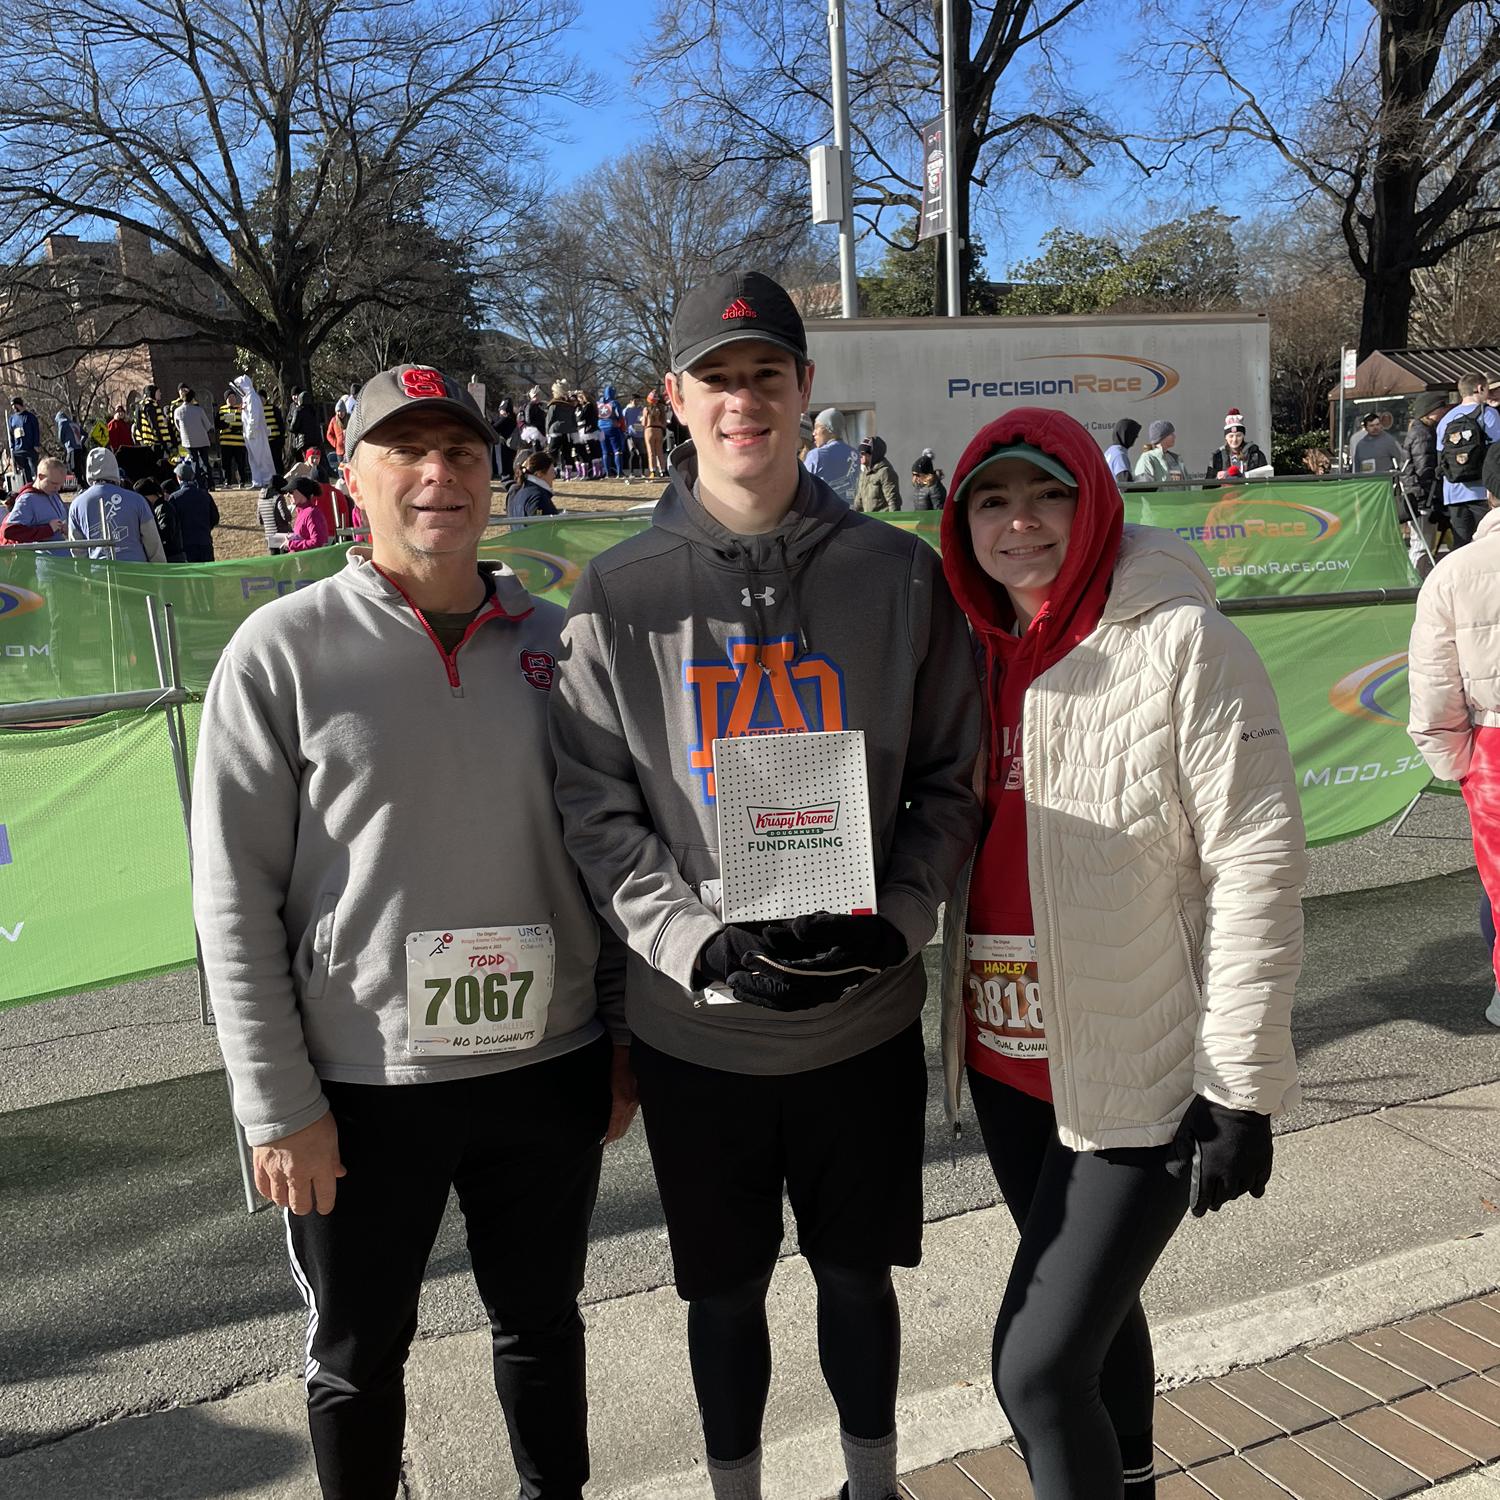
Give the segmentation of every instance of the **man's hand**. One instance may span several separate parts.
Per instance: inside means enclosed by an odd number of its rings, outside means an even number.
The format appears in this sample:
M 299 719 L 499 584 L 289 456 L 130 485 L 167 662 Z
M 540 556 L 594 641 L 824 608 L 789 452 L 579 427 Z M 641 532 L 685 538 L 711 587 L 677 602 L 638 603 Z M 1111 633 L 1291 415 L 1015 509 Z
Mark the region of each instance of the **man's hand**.
M 252 1148 L 255 1186 L 265 1198 L 301 1217 L 315 1210 L 323 1216 L 333 1211 L 337 1179 L 347 1175 L 339 1155 L 336 1123 L 331 1110 L 309 1126 L 272 1142 Z
M 608 1144 L 623 1137 L 628 1131 L 638 1110 L 638 1090 L 630 1059 L 629 1046 L 616 1044 L 614 1048 L 611 1071 L 611 1088 L 612 1100 L 610 1120 L 602 1143 Z
M 54 518 L 49 522 L 54 535 L 61 535 L 65 529 L 65 523 L 59 519 Z

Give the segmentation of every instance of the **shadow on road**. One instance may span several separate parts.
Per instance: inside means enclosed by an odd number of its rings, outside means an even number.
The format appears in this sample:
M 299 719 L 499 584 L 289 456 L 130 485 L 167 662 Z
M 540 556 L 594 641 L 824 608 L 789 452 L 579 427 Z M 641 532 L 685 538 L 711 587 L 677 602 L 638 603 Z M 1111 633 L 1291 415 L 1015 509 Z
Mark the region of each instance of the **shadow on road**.
M 38 1448 L 7 1463 L 6 1480 L 13 1494 L 33 1500 L 100 1500 L 104 1496 L 149 1496 L 154 1500 L 219 1500 L 252 1492 L 290 1475 L 306 1465 L 307 1440 L 304 1433 L 225 1420 L 219 1407 L 195 1406 L 159 1414 L 152 1423 L 115 1423 L 74 1437 L 66 1444 Z M 18 1435 L 0 1432 L 0 1451 L 9 1451 Z M 162 1468 L 163 1451 L 173 1454 L 170 1469 Z

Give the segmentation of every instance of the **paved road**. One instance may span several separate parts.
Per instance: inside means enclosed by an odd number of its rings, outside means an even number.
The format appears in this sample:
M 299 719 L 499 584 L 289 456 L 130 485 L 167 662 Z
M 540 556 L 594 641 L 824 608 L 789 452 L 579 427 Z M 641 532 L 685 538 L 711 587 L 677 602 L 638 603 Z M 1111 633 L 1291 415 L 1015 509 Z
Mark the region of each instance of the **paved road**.
M 181 1073 L 184 1054 L 212 1067 L 212 1048 L 191 1029 L 197 1002 L 189 986 L 177 978 L 0 1015 L 0 1210 L 7 1284 L 0 1325 L 0 1455 L 111 1417 L 206 1398 L 297 1366 L 302 1323 L 285 1266 L 278 1216 L 244 1214 L 229 1137 L 224 1082 L 216 1071 Z M 1490 987 L 1484 952 L 1474 931 L 1475 877 L 1467 871 L 1394 887 L 1322 897 L 1308 902 L 1308 957 L 1295 1020 L 1305 1099 L 1281 1128 L 1291 1130 L 1500 1078 L 1500 1033 L 1481 1018 Z M 640 1131 L 611 1150 L 596 1225 L 587 1297 L 600 1301 L 666 1283 L 669 1275 L 664 1234 Z M 935 1050 L 926 1178 L 928 1217 L 936 1220 L 994 1203 L 994 1186 L 972 1129 L 953 1147 L 940 1119 Z M 483 1318 L 467 1279 L 461 1227 L 450 1214 L 434 1256 L 421 1327 L 427 1337 L 477 1326 Z M 90 1033 L 103 1015 L 114 1030 Z

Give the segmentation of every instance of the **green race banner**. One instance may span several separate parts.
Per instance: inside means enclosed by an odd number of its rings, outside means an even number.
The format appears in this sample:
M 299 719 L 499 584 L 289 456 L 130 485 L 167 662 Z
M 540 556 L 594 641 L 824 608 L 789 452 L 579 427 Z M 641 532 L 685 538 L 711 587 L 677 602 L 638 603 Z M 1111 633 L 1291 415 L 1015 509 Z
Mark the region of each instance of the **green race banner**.
M 1418 581 L 1400 539 L 1390 479 L 1366 479 L 1314 485 L 1298 483 L 1208 487 L 1201 490 L 1126 494 L 1126 517 L 1133 522 L 1172 530 L 1193 545 L 1213 576 L 1220 599 L 1269 594 L 1290 595 L 1415 586 Z
M 194 959 L 186 842 L 165 716 L 157 712 L 112 714 L 64 728 L 3 732 L 4 791 L 0 793 L 0 1007 L 190 965 Z M 198 709 L 186 709 L 190 740 L 195 738 Z
M 183 966 L 193 960 L 186 850 L 165 722 L 159 713 L 108 716 L 66 728 L 0 732 L 0 1007 Z M 203 565 L 120 565 L 56 559 L 0 548 L 0 699 L 30 702 L 157 685 L 144 602 L 152 594 L 175 605 L 186 684 L 201 692 L 232 632 L 252 611 L 343 567 L 345 548 Z M 1431 779 L 1406 734 L 1406 654 L 1414 607 L 1382 606 L 1244 616 L 1238 622 L 1261 653 L 1277 690 L 1294 760 L 1310 842 L 1327 843 L 1374 827 L 1399 813 Z M 1214 571 L 1222 596 L 1406 586 L 1414 582 L 1397 534 L 1388 485 L 1370 480 L 1323 486 L 1261 486 L 1242 496 L 1234 488 L 1126 497 L 1129 517 L 1185 534 Z M 589 559 L 649 524 L 648 517 L 612 517 L 528 526 L 484 543 L 483 556 L 507 560 L 534 593 L 564 603 Z M 938 546 L 939 514 L 921 512 L 883 517 Z
M 1172 530 L 1193 546 L 1212 576 L 1221 600 L 1256 595 L 1292 595 L 1415 586 L 1418 582 L 1400 538 L 1389 479 L 1363 479 L 1312 485 L 1303 483 L 1220 485 L 1191 490 L 1129 493 L 1124 497 L 1127 522 Z M 880 517 L 913 530 L 937 547 L 940 516 L 927 511 Z
M 202 690 L 234 629 L 250 612 L 343 567 L 345 547 L 209 564 L 122 564 L 58 558 L 0 548 L 0 701 L 31 701 L 152 687 L 157 682 L 145 601 L 153 595 L 174 607 L 187 686 Z M 1174 530 L 1196 547 L 1224 598 L 1410 586 L 1417 582 L 1400 541 L 1387 482 L 1354 480 L 1316 486 L 1272 484 L 1126 496 L 1128 519 Z M 647 517 L 613 515 L 526 527 L 484 543 L 483 556 L 508 560 L 534 592 L 564 603 L 584 565 L 599 552 L 650 524 Z M 880 518 L 919 534 L 936 548 L 941 514 L 904 512 Z
M 174 607 L 186 685 L 202 690 L 236 626 L 254 609 L 342 568 L 346 548 L 331 548 L 273 557 L 200 564 L 120 564 L 60 558 L 0 548 L 0 701 L 18 702 L 150 688 L 158 683 L 145 602 L 151 595 Z
M 1407 653 L 1415 605 L 1391 605 L 1241 616 L 1236 621 L 1260 654 L 1275 687 L 1296 773 L 1309 844 L 1326 844 L 1369 830 L 1398 815 L 1431 781 L 1431 774 L 1408 735 Z

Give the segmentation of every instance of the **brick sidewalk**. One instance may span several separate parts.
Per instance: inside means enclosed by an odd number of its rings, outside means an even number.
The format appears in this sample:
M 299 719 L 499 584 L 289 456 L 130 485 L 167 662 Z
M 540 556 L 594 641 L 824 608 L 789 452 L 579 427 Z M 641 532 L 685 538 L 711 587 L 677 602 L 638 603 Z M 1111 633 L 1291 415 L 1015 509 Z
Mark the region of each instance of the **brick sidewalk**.
M 1500 1458 L 1500 1294 L 1490 1294 L 1393 1325 L 1169 1392 L 1156 1402 L 1157 1500 L 1394 1500 Z M 903 1500 L 1031 1500 L 1025 1467 L 1014 1448 L 1004 1445 L 910 1474 L 903 1481 Z

